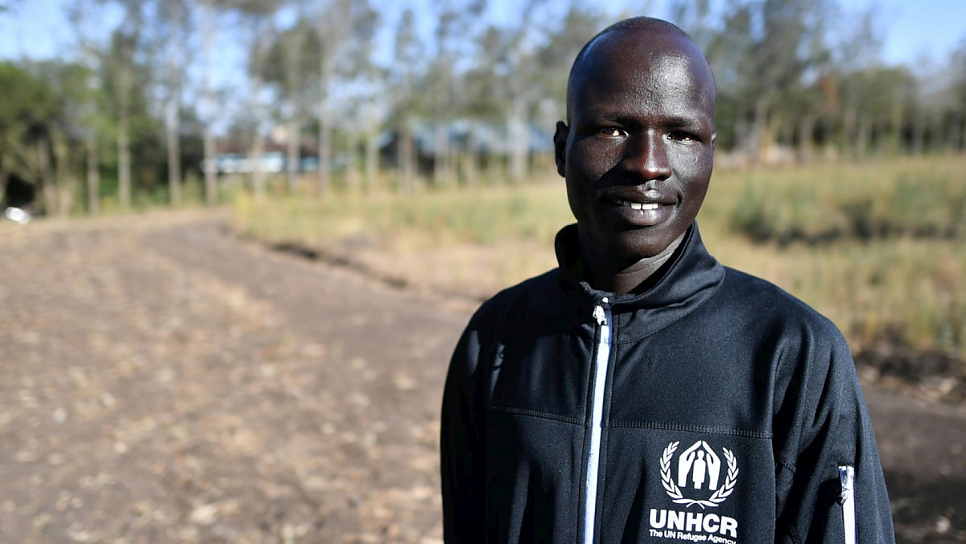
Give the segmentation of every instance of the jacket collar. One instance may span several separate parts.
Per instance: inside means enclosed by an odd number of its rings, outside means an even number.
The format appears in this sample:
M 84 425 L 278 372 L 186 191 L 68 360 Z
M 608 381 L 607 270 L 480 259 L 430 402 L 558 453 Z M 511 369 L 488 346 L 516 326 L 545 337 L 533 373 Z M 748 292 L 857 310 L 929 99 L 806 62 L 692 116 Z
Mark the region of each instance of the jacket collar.
M 706 249 L 701 239 L 697 224 L 694 222 L 668 265 L 662 267 L 663 276 L 646 291 L 639 293 L 632 292 L 619 296 L 593 288 L 583 278 L 583 262 L 580 255 L 576 224 L 568 225 L 558 232 L 555 245 L 561 279 L 567 291 L 574 291 L 579 298 L 592 299 L 594 303 L 608 297 L 613 314 L 644 312 L 641 316 L 648 322 L 639 332 L 644 335 L 656 327 L 660 328 L 694 310 L 711 296 L 724 279 L 725 269 Z

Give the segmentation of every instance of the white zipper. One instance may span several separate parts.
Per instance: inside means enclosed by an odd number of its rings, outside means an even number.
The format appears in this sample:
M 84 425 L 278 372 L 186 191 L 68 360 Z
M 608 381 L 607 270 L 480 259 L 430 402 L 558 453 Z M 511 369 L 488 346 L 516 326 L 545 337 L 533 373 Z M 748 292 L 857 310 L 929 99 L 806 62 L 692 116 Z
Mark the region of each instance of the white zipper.
M 603 306 L 609 300 L 605 298 L 594 309 L 593 316 L 600 328 L 600 340 L 598 346 L 593 380 L 594 386 L 591 428 L 591 442 L 587 462 L 585 489 L 584 527 L 583 544 L 593 544 L 596 512 L 597 485 L 598 481 L 603 401 L 607 369 L 610 354 L 611 342 L 610 309 Z
M 856 535 L 855 512 L 854 467 L 850 466 L 839 466 L 838 468 L 841 487 L 840 503 L 843 509 L 844 539 L 844 544 L 856 544 Z

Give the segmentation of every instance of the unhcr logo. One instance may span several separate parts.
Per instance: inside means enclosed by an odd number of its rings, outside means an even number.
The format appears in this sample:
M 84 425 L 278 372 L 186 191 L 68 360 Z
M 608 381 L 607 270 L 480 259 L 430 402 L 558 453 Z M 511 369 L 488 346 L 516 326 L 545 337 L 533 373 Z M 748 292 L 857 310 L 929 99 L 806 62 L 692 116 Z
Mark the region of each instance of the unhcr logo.
M 713 513 L 689 512 L 660 509 L 651 509 L 649 517 L 650 529 L 649 533 L 651 537 L 699 542 L 710 542 L 718 544 L 736 544 L 738 521 L 728 516 L 719 516 Z
M 696 505 L 703 509 L 716 507 L 725 501 L 733 492 L 739 470 L 734 454 L 726 448 L 721 448 L 727 467 L 727 473 L 721 483 L 722 464 L 721 459 L 706 441 L 699 440 L 677 456 L 676 467 L 674 461 L 674 454 L 677 450 L 680 442 L 671 442 L 664 451 L 660 461 L 662 485 L 675 504 L 683 504 L 687 508 Z M 706 492 L 712 492 L 709 497 Z
M 710 508 L 716 508 L 731 495 L 736 484 L 738 472 L 737 461 L 734 454 L 726 448 L 721 448 L 720 452 L 715 451 L 706 441 L 700 440 L 678 454 L 679 442 L 671 442 L 665 449 L 660 459 L 660 469 L 662 484 L 667 494 L 675 504 L 684 505 L 685 510 L 661 509 L 649 509 L 649 535 L 653 538 L 692 542 L 709 542 L 715 544 L 737 544 L 738 521 L 732 517 L 701 511 Z M 687 510 L 696 505 L 701 509 Z

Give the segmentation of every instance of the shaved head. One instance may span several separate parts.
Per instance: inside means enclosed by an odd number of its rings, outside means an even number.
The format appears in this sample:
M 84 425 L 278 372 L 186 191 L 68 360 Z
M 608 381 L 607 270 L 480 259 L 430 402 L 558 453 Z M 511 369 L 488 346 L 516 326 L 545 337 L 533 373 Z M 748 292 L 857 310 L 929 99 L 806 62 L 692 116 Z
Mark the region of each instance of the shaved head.
M 599 70 L 601 64 L 606 64 L 610 55 L 621 56 L 627 48 L 644 47 L 652 50 L 652 54 L 659 53 L 688 57 L 692 69 L 702 73 L 698 76 L 705 81 L 711 102 L 715 102 L 714 78 L 710 66 L 699 48 L 687 34 L 675 25 L 663 20 L 646 17 L 635 17 L 618 22 L 604 29 L 585 44 L 578 54 L 571 68 L 568 80 L 567 95 L 567 121 L 571 118 L 576 96 L 585 82 Z
M 598 33 L 579 53 L 568 78 L 567 121 L 558 122 L 554 138 L 557 172 L 566 179 L 569 203 L 576 220 L 582 255 L 600 287 L 613 292 L 624 292 L 638 285 L 672 255 L 696 217 L 706 194 L 713 167 L 714 121 L 716 103 L 715 84 L 709 64 L 695 43 L 681 29 L 665 21 L 643 17 L 625 20 Z

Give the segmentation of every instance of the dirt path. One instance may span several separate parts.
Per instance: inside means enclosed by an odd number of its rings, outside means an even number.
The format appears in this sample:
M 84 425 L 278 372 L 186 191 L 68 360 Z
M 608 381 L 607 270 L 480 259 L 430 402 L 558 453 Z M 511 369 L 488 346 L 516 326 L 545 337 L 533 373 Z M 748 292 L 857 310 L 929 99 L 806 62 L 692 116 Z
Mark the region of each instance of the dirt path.
M 36 223 L 24 228 L 0 227 L 0 543 L 65 542 L 396 542 L 431 543 L 440 541 L 436 443 L 439 398 L 448 355 L 471 309 L 463 302 L 436 300 L 386 287 L 350 272 L 267 251 L 226 235 L 216 219 L 174 215 L 61 225 Z M 868 394 L 903 542 L 966 542 L 966 410 L 869 390 Z

